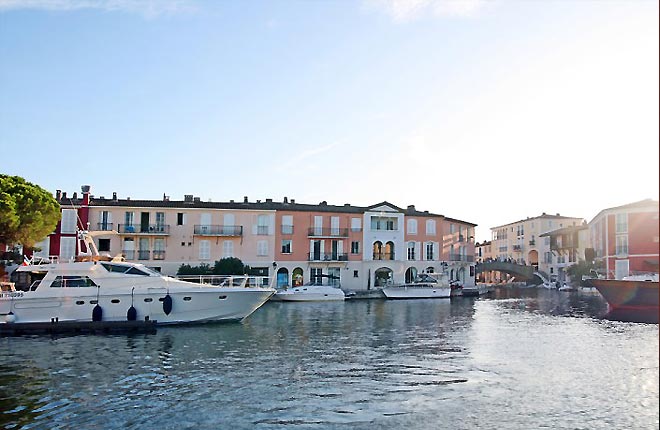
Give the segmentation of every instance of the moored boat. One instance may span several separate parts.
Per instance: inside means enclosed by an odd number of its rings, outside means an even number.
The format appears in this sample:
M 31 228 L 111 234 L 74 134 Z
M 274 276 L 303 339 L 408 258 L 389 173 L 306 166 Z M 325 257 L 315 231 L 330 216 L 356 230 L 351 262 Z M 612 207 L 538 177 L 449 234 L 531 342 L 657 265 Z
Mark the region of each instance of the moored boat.
M 598 291 L 608 303 L 611 310 L 619 311 L 623 310 L 628 311 L 653 311 L 658 312 L 659 306 L 660 291 L 659 287 L 658 274 L 630 276 L 619 280 L 615 279 L 601 279 L 597 278 L 585 280 L 586 284 L 597 289 Z
M 264 280 L 246 276 L 228 277 L 219 285 L 192 282 L 165 276 L 141 264 L 136 264 L 100 256 L 92 239 L 86 232 L 80 232 L 79 237 L 89 251 L 72 262 L 40 262 L 19 267 L 15 272 L 15 290 L 0 292 L 0 323 L 21 323 L 122 321 L 156 321 L 158 325 L 243 320 L 266 302 L 275 291 Z
M 271 299 L 275 301 L 293 301 L 297 302 L 308 301 L 344 301 L 346 296 L 338 284 L 332 284 L 338 280 L 334 276 L 328 275 L 317 275 L 314 280 L 307 284 L 290 288 L 286 288 L 278 289 Z M 322 279 L 327 279 L 329 283 L 324 284 Z
M 422 274 L 414 280 L 414 282 L 396 285 L 389 285 L 384 287 L 382 291 L 386 298 L 391 299 L 408 299 L 431 298 L 450 298 L 452 291 L 450 283 L 443 274 Z

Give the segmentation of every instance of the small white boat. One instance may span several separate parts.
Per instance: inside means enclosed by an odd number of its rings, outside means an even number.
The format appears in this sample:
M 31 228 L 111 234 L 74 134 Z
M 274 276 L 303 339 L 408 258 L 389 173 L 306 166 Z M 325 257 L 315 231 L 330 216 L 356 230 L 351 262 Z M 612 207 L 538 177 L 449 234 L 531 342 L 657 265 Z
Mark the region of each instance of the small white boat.
M 462 292 L 463 296 L 479 296 L 484 295 L 491 291 L 487 284 L 482 283 L 478 283 L 473 286 L 463 286 Z
M 452 291 L 451 286 L 445 275 L 441 274 L 422 274 L 415 279 L 412 283 L 385 286 L 382 290 L 383 294 L 389 299 L 407 299 L 430 298 L 450 298 Z
M 305 285 L 302 286 L 278 290 L 273 297 L 273 300 L 278 301 L 341 301 L 345 300 L 345 294 L 340 288 L 331 286 L 321 285 Z
M 273 301 L 294 301 L 298 302 L 305 301 L 344 301 L 346 296 L 338 284 L 333 286 L 332 282 L 336 282 L 336 278 L 331 275 L 320 275 L 313 281 L 304 285 L 290 288 L 288 287 L 278 289 L 272 298 Z M 329 284 L 322 284 L 323 277 L 328 279 Z
M 191 282 L 165 276 L 140 264 L 126 262 L 99 255 L 89 232 L 79 232 L 80 250 L 83 242 L 88 251 L 71 262 L 50 262 L 20 266 L 14 273 L 15 291 L 0 292 L 0 324 L 20 323 L 24 324 L 50 322 L 84 322 L 156 321 L 158 325 L 221 321 L 240 321 L 250 315 L 269 299 L 275 291 L 265 280 L 246 277 L 230 277 L 221 285 L 211 285 L 200 282 Z

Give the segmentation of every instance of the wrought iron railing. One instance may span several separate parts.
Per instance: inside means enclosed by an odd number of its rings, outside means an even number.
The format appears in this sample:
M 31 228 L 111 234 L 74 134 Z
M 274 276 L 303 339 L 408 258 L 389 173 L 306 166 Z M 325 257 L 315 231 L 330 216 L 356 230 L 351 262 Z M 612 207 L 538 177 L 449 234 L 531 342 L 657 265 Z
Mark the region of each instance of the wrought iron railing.
M 308 261 L 348 261 L 348 254 L 344 253 L 328 253 L 312 252 L 308 254 Z
M 100 222 L 98 223 L 97 224 L 97 230 L 102 231 L 109 231 L 113 230 L 113 228 L 114 224 L 109 222 Z
M 194 234 L 197 235 L 222 236 L 242 236 L 243 232 L 243 226 L 225 225 L 194 225 Z
M 162 224 L 119 224 L 118 229 L 119 233 L 126 234 L 139 234 L 168 235 L 170 231 L 170 226 Z
M 348 228 L 329 228 L 313 227 L 308 229 L 308 237 L 348 237 Z

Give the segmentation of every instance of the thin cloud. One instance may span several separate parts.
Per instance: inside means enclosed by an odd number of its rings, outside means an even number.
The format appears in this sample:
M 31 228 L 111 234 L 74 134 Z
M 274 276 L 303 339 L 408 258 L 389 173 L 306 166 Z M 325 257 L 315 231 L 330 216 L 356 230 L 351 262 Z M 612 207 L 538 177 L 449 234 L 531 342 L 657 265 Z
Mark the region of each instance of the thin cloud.
M 324 152 L 326 152 L 340 145 L 342 142 L 335 142 L 324 146 L 314 147 L 306 150 L 302 152 L 296 156 L 289 159 L 288 162 L 281 166 L 281 169 L 286 170 L 294 166 L 299 165 L 304 160 L 312 157 Z
M 94 9 L 109 12 L 116 12 L 133 13 L 141 15 L 147 18 L 151 18 L 162 15 L 169 15 L 184 12 L 189 12 L 195 9 L 191 1 L 179 0 L 0 0 L 0 12 L 15 10 L 23 10 L 27 9 L 65 12 L 70 11 L 89 9 Z
M 426 16 L 441 17 L 466 17 L 475 16 L 485 3 L 485 0 L 362 0 L 366 9 L 380 12 L 389 16 L 396 22 L 409 22 Z

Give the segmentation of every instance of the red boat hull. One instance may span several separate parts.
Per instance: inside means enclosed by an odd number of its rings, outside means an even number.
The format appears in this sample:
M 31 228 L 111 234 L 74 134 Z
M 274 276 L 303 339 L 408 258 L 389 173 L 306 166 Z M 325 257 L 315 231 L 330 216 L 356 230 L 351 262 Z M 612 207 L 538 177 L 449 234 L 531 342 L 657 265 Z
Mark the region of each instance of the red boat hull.
M 588 284 L 596 288 L 608 303 L 612 310 L 622 310 L 659 311 L 660 290 L 658 281 L 644 281 L 622 280 L 598 279 L 589 279 Z

